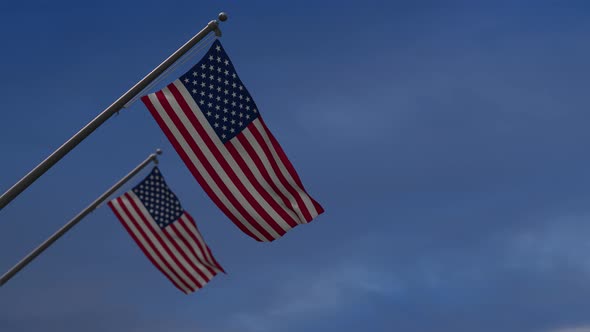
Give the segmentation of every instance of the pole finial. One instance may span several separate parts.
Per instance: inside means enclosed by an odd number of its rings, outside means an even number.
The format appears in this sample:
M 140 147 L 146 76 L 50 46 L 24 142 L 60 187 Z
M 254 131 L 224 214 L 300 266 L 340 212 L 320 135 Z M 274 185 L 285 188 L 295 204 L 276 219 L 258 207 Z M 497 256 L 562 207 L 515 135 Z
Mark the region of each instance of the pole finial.
M 221 22 L 225 22 L 228 18 L 228 17 L 227 13 L 223 12 L 221 12 L 220 14 L 219 12 L 218 18 Z
M 162 154 L 162 150 L 159 148 L 157 149 L 156 150 L 156 154 L 161 155 Z

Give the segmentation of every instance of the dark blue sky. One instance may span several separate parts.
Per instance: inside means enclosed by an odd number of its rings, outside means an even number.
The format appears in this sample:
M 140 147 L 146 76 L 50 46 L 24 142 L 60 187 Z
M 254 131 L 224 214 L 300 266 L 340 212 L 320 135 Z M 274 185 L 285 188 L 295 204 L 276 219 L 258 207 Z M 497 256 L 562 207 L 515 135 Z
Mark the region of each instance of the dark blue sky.
M 4 272 L 159 146 L 165 150 L 159 167 L 184 206 L 195 218 L 214 254 L 227 272 L 190 297 L 178 292 L 145 258 L 107 207 L 102 206 L 0 290 L 0 331 L 228 332 L 317 331 L 590 332 L 590 159 L 589 155 L 590 7 L 583 1 L 322 1 L 272 2 L 103 1 L 91 3 L 35 0 L 0 4 L 1 150 L 0 188 L 3 192 L 224 9 L 230 15 L 221 40 L 266 121 L 298 171 L 310 194 L 323 205 L 327 213 L 272 243 L 257 243 L 238 230 L 211 202 L 178 157 L 144 106 L 138 102 L 111 119 L 0 213 L 0 269 Z M 161 83 L 168 83 L 198 60 L 199 54 Z

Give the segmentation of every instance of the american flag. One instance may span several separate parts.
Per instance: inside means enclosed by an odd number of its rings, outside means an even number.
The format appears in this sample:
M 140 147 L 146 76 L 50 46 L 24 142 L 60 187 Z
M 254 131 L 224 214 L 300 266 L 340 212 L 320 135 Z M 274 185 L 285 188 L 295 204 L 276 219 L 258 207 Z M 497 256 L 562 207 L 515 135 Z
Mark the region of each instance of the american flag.
M 185 293 L 191 293 L 207 284 L 218 272 L 225 272 L 215 259 L 202 237 L 193 219 L 181 206 L 176 196 L 168 187 L 159 169 L 155 166 L 151 173 L 140 183 L 131 190 L 116 199 L 111 200 L 108 204 L 128 232 L 152 263 L 178 288 Z
M 280 237 L 293 227 L 310 222 L 325 210 L 308 195 L 298 175 L 278 142 L 266 126 L 252 97 L 239 78 L 231 61 L 217 39 L 197 65 L 163 89 L 143 97 L 142 100 L 193 175 L 216 205 L 244 232 L 259 241 L 271 241 Z

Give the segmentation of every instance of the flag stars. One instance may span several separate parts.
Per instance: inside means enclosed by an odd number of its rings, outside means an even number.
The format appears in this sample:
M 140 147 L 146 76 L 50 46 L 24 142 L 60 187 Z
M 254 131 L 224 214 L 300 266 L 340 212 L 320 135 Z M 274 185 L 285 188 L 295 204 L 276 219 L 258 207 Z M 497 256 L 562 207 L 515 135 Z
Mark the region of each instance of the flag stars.
M 224 144 L 238 134 L 254 119 L 258 116 L 253 100 L 240 80 L 228 57 L 220 46 L 214 46 L 205 56 L 202 61 L 181 78 L 192 97 L 199 96 L 195 100 L 212 128 Z M 157 196 L 145 195 L 146 197 L 164 200 L 161 204 L 173 210 L 173 208 L 166 205 L 167 196 Z
M 182 215 L 183 211 L 175 195 L 170 191 L 162 177 L 157 175 L 159 173 L 156 167 L 149 176 L 141 183 L 133 189 L 136 194 L 156 223 L 161 228 L 166 227 L 177 220 Z M 170 208 L 174 206 L 174 210 Z

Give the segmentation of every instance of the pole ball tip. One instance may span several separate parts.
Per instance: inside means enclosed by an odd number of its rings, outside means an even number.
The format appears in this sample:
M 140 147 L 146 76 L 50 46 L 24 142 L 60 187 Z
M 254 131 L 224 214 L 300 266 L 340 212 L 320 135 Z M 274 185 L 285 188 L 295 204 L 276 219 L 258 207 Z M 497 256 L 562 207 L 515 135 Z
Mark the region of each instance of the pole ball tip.
M 220 12 L 222 13 L 219 13 L 218 17 L 221 22 L 225 22 L 228 18 L 228 15 L 224 12 Z
M 157 150 L 156 148 L 156 153 L 157 155 L 161 155 L 162 154 L 162 150 L 158 148 Z

